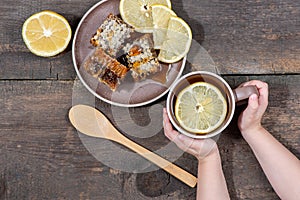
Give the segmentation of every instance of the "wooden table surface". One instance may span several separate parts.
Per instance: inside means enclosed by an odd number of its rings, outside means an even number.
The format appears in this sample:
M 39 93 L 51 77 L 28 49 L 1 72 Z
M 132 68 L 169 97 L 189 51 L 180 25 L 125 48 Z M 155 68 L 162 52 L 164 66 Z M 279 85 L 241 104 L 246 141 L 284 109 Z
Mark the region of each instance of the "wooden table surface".
M 78 95 L 86 92 L 81 84 L 77 79 L 72 60 L 71 45 L 60 55 L 50 58 L 38 57 L 29 52 L 22 40 L 21 31 L 24 21 L 32 14 L 45 9 L 55 11 L 63 15 L 69 22 L 74 33 L 80 20 L 88 9 L 98 2 L 97 0 L 59 0 L 36 0 L 32 1 L 18 0 L 13 1 L 1 0 L 0 5 L 0 156 L 0 199 L 153 199 L 195 199 L 196 189 L 187 186 L 162 170 L 156 170 L 142 173 L 138 173 L 117 169 L 98 159 L 104 154 L 113 157 L 118 153 L 105 151 L 93 153 L 87 141 L 91 138 L 85 138 L 76 131 L 69 122 L 67 115 L 73 103 L 86 97 Z M 255 79 L 266 81 L 270 88 L 269 106 L 263 119 L 263 125 L 281 142 L 299 158 L 300 154 L 300 109 L 299 105 L 300 57 L 300 1 L 290 0 L 272 1 L 262 0 L 230 0 L 209 1 L 205 0 L 173 0 L 172 5 L 175 12 L 190 24 L 195 39 L 209 54 L 215 63 L 217 71 L 234 88 L 244 81 Z M 218 142 L 231 199 L 279 199 L 272 189 L 249 147 L 240 134 L 236 125 L 238 114 L 244 108 L 239 108 L 231 124 L 222 134 Z M 166 96 L 155 102 L 142 107 L 126 109 L 112 106 L 95 98 L 90 98 L 97 108 L 103 111 L 123 133 L 138 143 L 156 152 L 170 142 L 164 136 L 161 127 L 161 108 L 165 106 Z M 157 133 L 147 138 L 129 136 L 130 131 L 120 125 L 115 118 L 117 111 L 123 114 L 118 120 L 129 126 L 133 124 L 136 130 L 144 131 L 156 118 L 157 126 Z M 173 162 L 196 176 L 197 161 L 191 156 L 185 153 Z M 114 143 L 114 147 L 130 154 L 130 151 Z M 194 69 L 188 62 L 185 73 Z M 153 168 L 152 164 L 144 161 L 147 168 Z M 104 141 L 93 139 L 100 143 Z M 126 160 L 121 162 L 126 165 Z

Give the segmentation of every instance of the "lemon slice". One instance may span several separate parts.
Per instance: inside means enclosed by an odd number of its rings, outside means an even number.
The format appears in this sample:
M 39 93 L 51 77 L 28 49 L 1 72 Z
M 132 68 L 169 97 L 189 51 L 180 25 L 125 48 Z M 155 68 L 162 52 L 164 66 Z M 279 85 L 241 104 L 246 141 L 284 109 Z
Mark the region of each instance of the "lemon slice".
M 128 24 L 135 28 L 136 30 L 137 31 L 145 33 L 151 33 L 153 30 L 153 22 L 152 17 L 151 6 L 155 4 L 157 4 L 164 5 L 171 9 L 171 1 L 169 0 L 121 0 L 119 8 L 122 19 Z
M 205 134 L 210 132 L 214 130 L 220 126 L 225 119 L 227 111 L 227 105 L 226 101 L 224 97 L 218 88 L 206 82 L 196 82 L 182 90 L 179 94 L 176 101 L 175 108 L 175 115 L 178 121 L 183 128 L 190 132 L 198 134 Z
M 156 49 L 160 49 L 162 45 L 166 38 L 167 31 L 170 17 L 172 16 L 176 16 L 175 12 L 166 6 L 162 5 L 153 5 L 152 7 L 153 27 L 153 34 L 154 48 Z
M 169 19 L 167 34 L 165 40 L 162 45 L 158 56 L 158 60 L 168 63 L 173 63 L 178 61 L 184 57 L 188 52 L 190 48 L 192 40 L 192 32 L 189 26 L 185 21 L 178 17 L 170 17 L 170 21 Z
M 39 56 L 48 57 L 56 55 L 60 53 L 65 50 L 69 43 L 72 35 L 70 26 L 67 20 L 62 16 L 54 12 L 50 11 L 42 11 L 31 16 L 24 22 L 22 30 L 22 36 L 25 43 L 29 50 L 33 53 Z

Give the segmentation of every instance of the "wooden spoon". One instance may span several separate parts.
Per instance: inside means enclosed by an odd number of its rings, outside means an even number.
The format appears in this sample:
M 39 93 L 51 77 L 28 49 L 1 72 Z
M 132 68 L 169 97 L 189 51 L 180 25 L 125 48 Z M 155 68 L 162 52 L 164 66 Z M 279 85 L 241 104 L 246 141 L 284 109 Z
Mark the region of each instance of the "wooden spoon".
M 69 118 L 71 122 L 76 129 L 82 133 L 92 137 L 105 138 L 114 141 L 123 145 L 144 157 L 175 177 L 191 187 L 195 187 L 198 179 L 186 171 L 154 153 L 139 145 L 130 140 L 121 134 L 110 122 L 101 112 L 92 107 L 84 105 L 76 105 L 70 109 L 69 114 Z

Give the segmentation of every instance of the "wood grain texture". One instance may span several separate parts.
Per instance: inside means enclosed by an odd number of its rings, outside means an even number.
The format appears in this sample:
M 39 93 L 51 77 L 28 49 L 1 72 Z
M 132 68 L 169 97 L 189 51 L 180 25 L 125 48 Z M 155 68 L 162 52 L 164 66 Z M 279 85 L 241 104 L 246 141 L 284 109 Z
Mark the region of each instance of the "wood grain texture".
M 276 1 L 260 1 L 254 0 L 242 1 L 238 0 L 224 1 L 207 1 L 187 0 L 185 1 L 173 1 L 173 9 L 190 24 L 194 35 L 194 39 L 201 44 L 209 53 L 215 62 L 221 74 L 264 74 L 299 73 L 300 69 L 300 62 L 299 58 L 300 48 L 300 3 L 292 0 Z
M 64 0 L 60 1 L 40 0 L 29 1 L 19 0 L 0 0 L 0 7 L 0 169 L 0 199 L 105 199 L 159 199 L 195 199 L 196 190 L 185 185 L 162 170 L 158 170 L 150 163 L 145 162 L 143 166 L 150 171 L 143 173 L 133 173 L 115 169 L 100 161 L 84 144 L 84 140 L 71 125 L 66 114 L 72 105 L 72 90 L 76 75 L 72 64 L 71 45 L 61 54 L 52 58 L 41 58 L 30 53 L 22 40 L 21 34 L 22 24 L 31 15 L 42 10 L 52 10 L 61 14 L 68 20 L 74 33 L 81 18 L 88 9 L 99 0 Z M 300 112 L 299 108 L 300 56 L 300 2 L 292 0 L 270 1 L 249 0 L 245 1 L 236 0 L 224 1 L 172 0 L 172 6 L 177 14 L 190 24 L 195 41 L 203 46 L 215 62 L 215 69 L 234 87 L 247 80 L 256 79 L 266 81 L 270 88 L 269 106 L 263 120 L 263 125 L 281 142 L 300 159 Z M 240 135 L 236 124 L 238 115 L 244 107 L 239 107 L 231 124 L 224 132 L 218 142 L 231 199 L 271 200 L 278 199 L 267 180 L 249 147 Z M 150 105 L 139 108 L 117 109 L 121 114 L 116 117 L 116 108 L 99 100 L 94 100 L 94 105 L 106 115 L 118 129 L 129 138 L 153 151 L 158 151 L 169 142 L 165 137 L 161 128 L 161 113 L 151 112 L 164 107 L 165 97 Z M 174 162 L 179 166 L 196 175 L 198 162 L 190 155 L 184 154 Z M 159 125 L 153 127 L 157 133 L 148 137 L 145 127 L 152 123 Z M 108 150 L 100 149 L 100 154 L 111 154 Z M 86 96 L 78 96 L 77 100 L 85 100 Z M 173 155 L 161 154 L 170 160 Z M 191 68 L 188 62 L 186 72 Z M 136 126 L 132 132 L 132 123 Z
M 275 74 L 300 73 L 300 5 L 299 1 L 290 0 L 276 1 L 262 1 L 252 0 L 246 1 L 234 0 L 230 1 L 182 0 L 172 0 L 173 8 L 177 14 L 189 23 L 193 31 L 195 42 L 200 43 L 208 52 L 215 62 L 216 66 L 221 74 Z M 74 79 L 75 75 L 71 57 L 71 42 L 67 49 L 61 54 L 53 58 L 42 58 L 32 55 L 26 47 L 22 39 L 21 33 L 22 25 L 27 18 L 34 13 L 45 9 L 52 10 L 61 14 L 68 20 L 74 33 L 80 20 L 86 11 L 98 1 L 94 0 L 81 1 L 77 0 L 68 0 L 59 1 L 41 0 L 31 1 L 17 0 L 12 2 L 8 0 L 2 0 L 0 3 L 0 67 L 0 79 L 57 79 L 61 80 L 70 79 Z
M 111 168 L 95 159 L 83 145 L 75 130 L 68 121 L 67 114 L 72 104 L 72 95 L 73 81 L 0 81 L 0 161 L 0 199 L 118 199 L 195 199 L 196 190 L 187 186 L 169 175 L 162 170 L 158 170 L 139 174 L 124 172 Z M 222 135 L 218 142 L 222 158 L 224 171 L 230 193 L 232 199 L 278 199 L 268 182 L 246 142 L 241 137 L 236 125 L 237 116 L 240 108 L 231 124 Z M 245 81 L 252 79 L 259 79 L 268 82 L 270 87 L 270 100 L 268 109 L 263 120 L 263 124 L 275 137 L 300 158 L 299 96 L 300 92 L 298 85 L 300 78 L 299 74 L 288 76 L 223 76 L 233 88 Z M 150 123 L 149 110 L 152 105 L 139 108 L 129 108 L 130 115 L 123 115 L 122 122 L 133 121 L 144 126 Z M 161 131 L 151 138 L 140 138 L 132 137 L 136 142 L 153 150 L 157 149 L 169 142 Z M 191 155 L 183 154 L 175 163 L 196 175 L 197 167 L 197 162 Z M 111 106 L 96 99 L 96 107 L 106 113 L 118 129 L 118 123 L 114 122 Z M 165 102 L 164 98 L 155 103 L 164 106 Z

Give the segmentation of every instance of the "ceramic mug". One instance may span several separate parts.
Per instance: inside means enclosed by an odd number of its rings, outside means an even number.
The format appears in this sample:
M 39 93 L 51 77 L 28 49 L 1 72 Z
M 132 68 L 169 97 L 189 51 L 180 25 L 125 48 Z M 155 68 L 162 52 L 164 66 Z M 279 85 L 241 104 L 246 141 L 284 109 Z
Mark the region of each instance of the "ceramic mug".
M 253 94 L 259 94 L 256 86 L 248 86 L 240 87 L 232 90 L 228 83 L 221 77 L 216 74 L 210 72 L 204 71 L 196 71 L 187 74 L 183 76 L 179 79 L 172 85 L 168 94 L 166 106 L 169 119 L 175 128 L 181 133 L 193 138 L 208 138 L 213 137 L 221 133 L 230 123 L 233 117 L 237 103 L 241 103 L 242 101 L 247 99 Z M 196 82 L 206 82 L 211 84 L 215 86 L 220 90 L 227 102 L 227 113 L 225 119 L 221 125 L 217 128 L 211 132 L 204 134 L 196 134 L 188 131 L 181 127 L 178 121 L 175 116 L 175 107 L 176 99 L 181 90 Z

